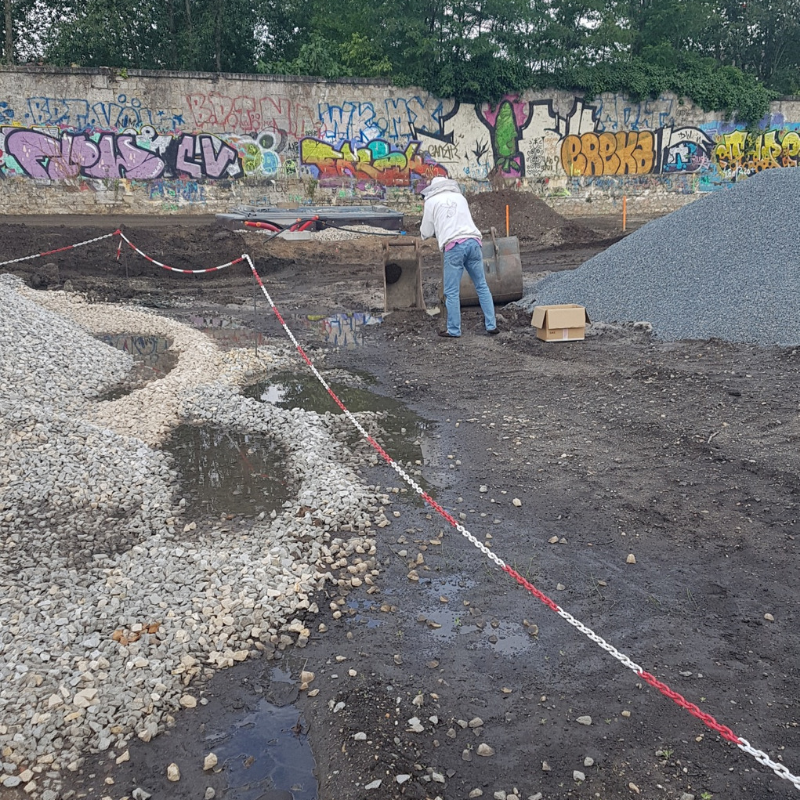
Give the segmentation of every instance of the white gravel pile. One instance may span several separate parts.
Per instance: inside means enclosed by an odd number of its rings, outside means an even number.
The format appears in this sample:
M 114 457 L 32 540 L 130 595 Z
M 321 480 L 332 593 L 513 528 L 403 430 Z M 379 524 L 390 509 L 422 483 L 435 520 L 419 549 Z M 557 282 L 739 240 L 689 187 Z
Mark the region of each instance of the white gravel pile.
M 194 706 L 190 680 L 247 658 L 248 654 L 307 642 L 307 616 L 317 610 L 314 595 L 325 581 L 336 583 L 341 594 L 377 576 L 372 525 L 389 525 L 382 508 L 390 499 L 361 484 L 348 463 L 350 456 L 326 417 L 296 409 L 285 410 L 240 397 L 236 385 L 266 368 L 243 351 L 224 356 L 205 340 L 194 342 L 195 332 L 149 314 L 80 303 L 64 294 L 31 295 L 15 279 L 0 279 L 0 481 L 0 786 L 22 786 L 30 796 L 56 800 L 64 770 L 79 770 L 85 752 L 105 751 L 109 758 L 125 760 L 126 743 L 135 735 L 147 741 L 169 724 L 178 708 Z M 244 532 L 232 532 L 223 521 L 205 533 L 185 514 L 185 503 L 176 496 L 176 474 L 165 456 L 139 439 L 87 420 L 105 420 L 126 432 L 140 424 L 152 439 L 180 420 L 266 433 L 287 451 L 287 471 L 299 486 L 297 498 Z M 126 406 L 92 400 L 124 376 L 131 360 L 93 339 L 78 322 L 94 330 L 158 334 L 166 330 L 185 346 L 168 389 L 180 398 L 174 403 L 148 405 L 140 397 Z M 286 349 L 276 347 L 269 367 L 285 368 Z M 73 317 L 72 322 L 39 307 L 33 296 Z M 156 400 L 164 393 L 159 380 L 146 388 Z M 104 405 L 128 415 L 115 421 Z
M 794 207 L 800 192 L 800 169 L 771 169 L 721 192 L 712 194 L 646 225 L 572 272 L 559 272 L 545 278 L 519 303 L 528 308 L 541 304 L 574 303 L 585 305 L 592 321 L 615 322 L 650 322 L 656 336 L 668 340 L 721 338 L 729 341 L 789 345 L 800 345 L 800 257 L 794 224 L 778 222 L 771 210 Z
M 364 225 L 346 225 L 347 230 L 330 227 L 318 232 L 312 233 L 314 241 L 320 241 L 324 242 L 333 241 L 341 241 L 361 238 L 365 235 L 371 234 L 385 236 L 388 234 L 394 235 L 395 233 L 384 228 Z M 400 235 L 398 231 L 395 235 Z

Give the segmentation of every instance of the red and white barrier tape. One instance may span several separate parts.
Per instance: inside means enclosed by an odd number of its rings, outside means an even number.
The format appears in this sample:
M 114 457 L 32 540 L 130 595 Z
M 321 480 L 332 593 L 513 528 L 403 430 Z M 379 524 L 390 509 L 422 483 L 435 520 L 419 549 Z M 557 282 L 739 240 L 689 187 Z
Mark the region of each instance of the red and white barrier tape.
M 137 247 L 119 230 L 88 240 L 45 252 L 0 262 L 0 267 L 33 259 L 44 257 L 90 244 L 116 236 L 120 237 L 116 257 L 119 261 L 122 247 L 122 241 L 126 242 L 135 252 L 150 262 L 169 271 L 184 274 L 205 274 L 221 270 L 245 260 L 243 256 L 221 265 L 205 269 L 192 270 L 175 268 L 160 262 L 145 253 Z
M 774 761 L 765 753 L 752 747 L 748 741 L 738 736 L 729 728 L 719 723 L 711 716 L 660 681 L 566 611 L 522 576 L 482 543 L 431 497 L 383 448 L 363 427 L 333 391 L 314 365 L 285 322 L 262 281 L 249 255 L 243 255 L 273 312 L 302 358 L 342 412 L 361 435 L 420 497 L 484 555 L 537 599 L 655 689 L 697 718 L 708 727 L 772 770 L 780 777 L 791 782 L 800 791 L 800 777 L 794 775 L 783 765 Z
M 0 263 L 0 267 L 24 261 L 43 257 L 70 250 L 76 248 L 94 243 L 121 234 L 120 230 L 115 232 L 107 234 L 88 240 L 70 245 L 60 248 L 28 256 L 9 260 Z
M 138 254 L 150 262 L 166 270 L 183 274 L 203 274 L 210 273 L 224 269 L 245 260 L 243 256 L 221 265 L 205 269 L 198 269 L 192 270 L 175 268 L 160 262 L 145 253 L 137 247 L 120 231 L 118 231 L 120 238 L 124 241 Z M 118 258 L 119 256 L 119 248 L 118 250 Z

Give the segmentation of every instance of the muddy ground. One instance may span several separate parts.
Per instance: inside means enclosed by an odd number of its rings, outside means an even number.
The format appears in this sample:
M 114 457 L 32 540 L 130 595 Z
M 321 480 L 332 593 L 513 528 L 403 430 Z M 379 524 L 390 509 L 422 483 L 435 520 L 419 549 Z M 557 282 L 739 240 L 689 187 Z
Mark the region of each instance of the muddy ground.
M 125 231 L 141 249 L 179 268 L 207 267 L 249 251 L 286 319 L 322 366 L 373 375 L 377 394 L 399 399 L 425 421 L 422 475 L 440 503 L 463 517 L 470 531 L 559 604 L 638 663 L 796 773 L 799 769 L 797 537 L 800 532 L 799 357 L 794 349 L 767 349 L 715 341 L 661 342 L 641 330 L 597 325 L 582 343 L 545 344 L 536 339 L 528 315 L 500 308 L 501 336 L 483 336 L 479 310 L 464 309 L 464 337 L 454 342 L 436 336 L 442 318 L 419 312 L 395 312 L 360 332 L 358 348 L 329 347 L 308 317 L 381 308 L 380 242 L 287 243 L 220 230 L 201 219 L 186 223 L 128 219 Z M 122 798 L 140 786 L 158 798 L 201 798 L 210 786 L 218 797 L 278 799 L 465 798 L 518 790 L 521 797 L 564 798 L 794 798 L 797 790 L 652 689 L 491 565 L 471 544 L 406 493 L 399 492 L 391 525 L 379 532 L 379 592 L 355 591 L 332 612 L 338 593 L 322 599 L 309 646 L 283 653 L 279 662 L 255 659 L 215 676 L 203 689 L 207 704 L 178 714 L 173 729 L 149 744 L 132 742 L 130 761 L 118 766 L 92 756 L 70 784 L 77 796 Z M 253 312 L 253 282 L 244 270 L 201 277 L 172 275 L 128 253 L 117 264 L 114 244 L 106 241 L 16 270 L 39 288 L 67 286 L 92 298 L 140 303 L 187 321 L 223 316 L 271 341 L 284 335 L 260 298 Z M 112 230 L 118 222 L 67 218 L 0 224 L 3 259 L 58 247 Z M 523 245 L 525 285 L 551 269 L 573 269 L 619 234 L 617 220 L 584 219 L 601 239 L 551 248 Z M 266 702 L 297 711 L 282 732 L 312 746 L 318 788 L 297 754 L 258 735 Z M 202 757 L 236 727 L 251 732 L 214 772 L 202 773 Z M 438 257 L 426 248 L 424 284 L 429 305 L 438 296 Z M 365 481 L 401 489 L 395 473 L 364 462 Z M 297 691 L 299 670 L 313 670 L 315 697 Z M 166 764 L 181 764 L 181 782 L 167 783 Z M 476 754 L 482 742 L 495 750 L 490 757 Z M 268 752 L 290 761 L 275 767 Z

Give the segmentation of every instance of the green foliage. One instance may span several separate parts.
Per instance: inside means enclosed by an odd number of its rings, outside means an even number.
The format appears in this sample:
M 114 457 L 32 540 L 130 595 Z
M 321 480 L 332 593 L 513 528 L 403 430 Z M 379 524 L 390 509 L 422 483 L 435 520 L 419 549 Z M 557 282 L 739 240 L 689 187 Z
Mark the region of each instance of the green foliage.
M 714 60 L 668 50 L 662 47 L 649 48 L 641 57 L 632 56 L 598 64 L 592 67 L 582 66 L 553 75 L 538 75 L 537 85 L 584 91 L 589 99 L 604 92 L 620 92 L 635 100 L 656 97 L 665 92 L 672 92 L 680 97 L 687 97 L 706 111 L 724 111 L 749 124 L 754 124 L 768 113 L 770 101 L 777 96 L 775 92 L 768 89 L 753 76 L 731 66 L 722 66 Z
M 669 92 L 689 98 L 706 110 L 725 111 L 750 124 L 762 118 L 776 93 L 800 92 L 800 0 L 607 0 L 370 0 L 201 0 L 140 0 L 136 3 L 99 0 L 10 0 L 13 5 L 16 53 L 29 52 L 52 63 L 110 67 L 271 73 L 338 78 L 387 78 L 398 85 L 416 85 L 436 95 L 479 104 L 530 88 L 552 87 L 587 93 L 621 92 L 636 100 Z

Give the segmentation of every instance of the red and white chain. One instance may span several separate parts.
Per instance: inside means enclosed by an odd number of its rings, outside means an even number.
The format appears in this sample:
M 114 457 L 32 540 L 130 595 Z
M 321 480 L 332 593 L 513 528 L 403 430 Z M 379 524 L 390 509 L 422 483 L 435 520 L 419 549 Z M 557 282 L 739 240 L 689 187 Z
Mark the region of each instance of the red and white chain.
M 800 791 L 800 778 L 792 773 L 783 765 L 775 762 L 765 753 L 752 747 L 748 741 L 738 736 L 729 728 L 719 723 L 712 717 L 671 689 L 581 622 L 538 589 L 481 542 L 428 494 L 383 448 L 364 428 L 333 391 L 303 349 L 282 317 L 260 277 L 249 255 L 243 255 L 273 312 L 289 338 L 306 364 L 350 422 L 387 463 L 421 498 L 485 556 L 514 579 L 531 594 L 597 645 L 651 686 L 704 723 L 708 727 L 775 772 L 779 777 L 792 783 Z
M 120 230 L 107 234 L 88 240 L 52 250 L 36 254 L 0 262 L 0 267 L 33 259 L 44 257 L 69 250 L 94 243 L 120 234 Z

